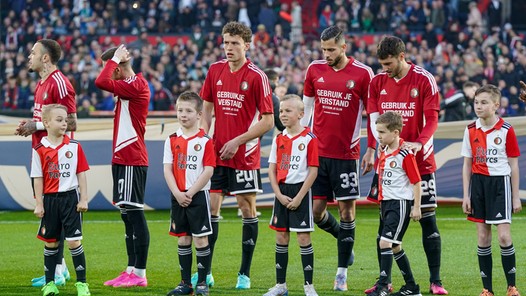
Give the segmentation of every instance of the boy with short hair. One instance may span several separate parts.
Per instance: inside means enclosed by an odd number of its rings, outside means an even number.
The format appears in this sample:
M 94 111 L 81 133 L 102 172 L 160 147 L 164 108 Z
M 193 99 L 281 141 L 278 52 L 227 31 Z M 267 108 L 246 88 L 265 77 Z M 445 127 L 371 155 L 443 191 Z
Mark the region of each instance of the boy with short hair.
M 384 296 L 391 295 L 389 291 L 393 258 L 396 260 L 406 283 L 400 290 L 392 295 L 410 295 L 421 296 L 419 287 L 415 282 L 408 259 L 401 247 L 403 237 L 408 227 L 410 218 L 417 222 L 422 217 L 421 210 L 421 177 L 412 150 L 401 149 L 404 140 L 399 137 L 403 126 L 403 120 L 401 115 L 392 111 L 387 111 L 378 117 L 376 121 L 376 129 L 380 145 L 377 168 L 378 176 L 378 196 L 381 203 L 381 218 L 384 224 L 379 238 L 380 260 L 380 276 L 377 284 L 377 288 L 367 294 L 373 296 Z M 414 201 L 413 208 L 411 211 L 411 205 Z
M 318 296 L 312 284 L 313 277 L 314 257 L 310 234 L 314 229 L 311 187 L 316 177 L 319 164 L 318 153 L 318 142 L 316 137 L 311 133 L 309 128 L 301 125 L 300 120 L 304 115 L 304 105 L 300 97 L 296 95 L 285 95 L 280 103 L 280 119 L 286 129 L 274 138 L 269 159 L 269 177 L 271 185 L 276 196 L 274 203 L 272 216 L 269 227 L 276 230 L 276 285 L 270 289 L 264 296 L 288 295 L 286 283 L 286 274 L 288 262 L 288 245 L 290 238 L 290 232 L 296 232 L 304 271 L 304 290 L 306 296 Z
M 206 278 L 210 264 L 210 249 L 208 237 L 212 232 L 212 227 L 210 219 L 210 199 L 209 195 L 210 181 L 216 162 L 216 158 L 212 141 L 204 131 L 199 128 L 199 122 L 202 115 L 203 101 L 196 92 L 184 92 L 179 97 L 176 104 L 177 116 L 181 127 L 165 141 L 163 164 L 165 180 L 171 192 L 172 201 L 170 235 L 179 237 L 178 242 L 178 253 L 182 279 L 179 285 L 166 295 L 194 295 L 194 288 L 191 283 L 192 246 L 192 239 L 196 248 L 198 279 L 195 289 L 195 295 L 209 295 Z
M 83 247 L 81 243 L 82 235 L 82 212 L 86 212 L 88 208 L 86 181 L 85 172 L 90 169 L 81 146 L 77 141 L 72 140 L 65 134 L 67 129 L 67 108 L 59 104 L 50 104 L 43 107 L 42 121 L 48 133 L 33 150 L 31 170 L 31 176 L 34 180 L 34 186 L 36 201 L 35 214 L 41 221 L 37 237 L 45 242 L 44 260 L 46 283 L 42 288 L 43 296 L 52 295 L 57 295 L 59 291 L 54 281 L 58 247 L 62 229 L 64 229 L 65 237 L 72 255 L 77 277 L 76 287 L 78 292 L 78 296 L 91 296 L 86 279 L 86 262 Z
M 468 214 L 468 220 L 477 222 L 478 246 L 477 250 L 480 272 L 483 284 L 483 290 L 480 296 L 493 296 L 492 283 L 492 264 L 491 243 L 492 239 L 491 224 L 497 226 L 499 244 L 501 249 L 501 259 L 508 286 L 506 296 L 520 296 L 516 286 L 516 259 L 510 231 L 512 213 L 519 213 L 522 209 L 521 202 L 519 196 L 519 172 L 518 159 L 520 151 L 515 133 L 512 126 L 496 115 L 501 94 L 496 86 L 488 84 L 481 87 L 475 92 L 474 109 L 478 119 L 467 126 L 464 136 L 461 154 L 464 158 L 463 174 L 463 202 L 462 206 L 464 213 Z

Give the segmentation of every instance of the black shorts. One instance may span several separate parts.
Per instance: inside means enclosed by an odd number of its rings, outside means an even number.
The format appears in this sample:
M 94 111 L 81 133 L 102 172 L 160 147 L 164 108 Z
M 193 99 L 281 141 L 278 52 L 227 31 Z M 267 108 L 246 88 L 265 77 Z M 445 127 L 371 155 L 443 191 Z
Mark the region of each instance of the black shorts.
M 498 224 L 511 223 L 512 211 L 511 177 L 507 176 L 488 176 L 477 174 L 473 174 L 471 178 L 470 191 L 471 208 L 472 213 L 468 215 L 468 219 L 475 222 L 490 224 Z
M 115 164 L 112 165 L 113 185 L 113 203 L 117 206 L 132 206 L 142 208 L 144 207 L 144 198 L 147 174 L 148 167 L 144 166 L 127 166 Z
M 408 227 L 410 219 L 411 207 L 412 201 L 408 200 L 387 200 L 385 201 L 381 201 L 381 218 L 383 222 L 383 227 L 381 231 L 381 239 L 395 244 L 402 244 L 402 239 Z
M 312 187 L 312 192 L 314 199 L 321 199 L 329 201 L 338 200 L 354 200 L 360 198 L 359 181 L 358 160 L 347 160 L 335 159 L 323 157 L 319 157 L 319 162 L 318 175 Z
M 43 218 L 41 220 L 37 237 L 46 242 L 56 242 L 60 240 L 62 229 L 64 230 L 64 234 L 65 240 L 69 241 L 82 240 L 82 214 L 76 211 L 79 198 L 78 191 L 75 189 L 66 192 L 62 192 L 54 194 L 45 194 L 43 198 L 44 211 L 45 211 Z
M 210 201 L 209 190 L 197 192 L 193 197 L 191 202 L 188 207 L 181 207 L 173 195 L 171 195 L 171 220 L 169 234 L 173 236 L 187 236 L 202 237 L 212 234 L 212 228 L 210 218 Z
M 214 171 L 211 181 L 211 188 L 210 192 L 212 192 L 236 195 L 234 194 L 255 193 L 262 193 L 261 175 L 259 169 L 253 170 L 237 170 L 229 167 L 217 166 Z
M 435 173 L 431 173 L 433 174 L 422 175 L 421 178 L 422 179 L 421 184 L 422 193 L 421 198 L 421 208 L 437 208 L 436 182 Z M 377 203 L 379 203 L 378 198 L 378 175 L 376 172 L 373 178 L 370 189 L 367 198 L 370 201 Z
M 273 210 L 269 227 L 280 232 L 310 232 L 314 231 L 314 225 L 312 205 L 312 197 L 310 189 L 302 200 L 299 206 L 296 210 L 292 211 L 288 209 L 275 197 L 274 200 Z M 294 198 L 301 188 L 304 183 L 300 183 L 296 184 L 279 184 L 279 186 L 281 193 L 292 198 Z

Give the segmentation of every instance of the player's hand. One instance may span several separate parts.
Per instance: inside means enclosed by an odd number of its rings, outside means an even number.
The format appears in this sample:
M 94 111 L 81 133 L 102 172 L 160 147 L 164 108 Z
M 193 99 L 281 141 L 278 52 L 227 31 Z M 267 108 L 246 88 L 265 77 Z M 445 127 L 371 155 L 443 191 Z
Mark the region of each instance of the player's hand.
M 520 198 L 514 198 L 512 199 L 513 213 L 518 213 L 522 210 L 522 206 Z
M 237 152 L 240 144 L 237 140 L 238 139 L 234 138 L 226 143 L 225 144 L 219 151 L 221 161 L 222 160 L 227 160 L 232 159 Z
M 470 214 L 472 213 L 471 208 L 471 203 L 469 198 L 464 197 L 463 199 L 462 206 L 463 212 L 466 214 Z
M 21 120 L 16 130 L 15 131 L 15 135 L 18 135 L 26 137 L 30 135 L 31 135 L 37 131 L 36 124 L 36 122 L 29 120 Z
M 276 194 L 276 197 L 280 203 L 284 206 L 288 208 L 288 205 L 292 202 L 292 198 L 289 197 L 285 195 L 281 194 Z
M 177 193 L 175 193 L 174 196 L 176 199 L 178 203 L 181 207 L 188 207 L 192 200 L 192 198 L 185 195 L 185 193 L 181 192 Z
M 39 205 L 37 204 L 35 208 L 34 213 L 35 214 L 37 218 L 43 218 L 44 214 L 44 210 L 43 205 Z
M 114 54 L 114 57 L 120 59 L 121 63 L 129 61 L 130 59 L 129 51 L 127 49 L 124 45 L 125 44 L 121 44 L 117 49 Z
M 87 212 L 88 210 L 88 204 L 87 200 L 85 200 L 81 198 L 78 203 L 77 206 L 77 212 L 83 213 L 81 212 Z
M 372 170 L 374 166 L 374 156 L 375 150 L 371 148 L 368 147 L 362 159 L 361 166 L 362 171 L 362 175 L 364 175 L 371 171 L 373 171 Z
M 521 101 L 526 102 L 526 83 L 522 81 L 520 81 L 520 91 L 519 96 L 520 100 L 523 100 Z
M 298 209 L 301 203 L 300 198 L 293 198 L 289 204 L 287 206 L 288 209 L 292 211 L 294 211 Z
M 421 208 L 419 207 L 413 207 L 412 211 L 411 212 L 410 216 L 415 222 L 420 220 L 422 216 L 421 212 Z
M 422 149 L 422 144 L 418 142 L 404 142 L 401 147 L 401 149 L 403 149 L 412 150 L 415 154 Z

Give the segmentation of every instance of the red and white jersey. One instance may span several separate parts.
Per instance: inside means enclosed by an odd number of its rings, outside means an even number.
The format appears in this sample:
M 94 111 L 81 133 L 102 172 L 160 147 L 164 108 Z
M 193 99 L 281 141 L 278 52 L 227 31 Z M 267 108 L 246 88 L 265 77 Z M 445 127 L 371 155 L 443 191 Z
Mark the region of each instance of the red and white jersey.
M 226 142 L 248 131 L 250 127 L 256 124 L 260 118 L 261 114 L 273 114 L 272 90 L 267 77 L 264 72 L 249 60 L 237 71 L 232 74 L 227 60 L 222 60 L 211 65 L 200 93 L 204 101 L 214 103 L 215 123 L 213 138 L 217 155 Z M 217 165 L 242 170 L 252 170 L 260 168 L 260 146 L 259 139 L 257 138 L 239 146 L 237 152 L 232 159 L 226 160 L 217 159 Z
M 38 122 L 42 122 L 42 106 L 50 104 L 60 104 L 66 106 L 68 114 L 76 113 L 76 96 L 74 88 L 68 78 L 61 72 L 57 69 L 49 75 L 46 80 L 40 80 L 37 84 L 35 90 L 33 117 L 33 121 Z M 40 142 L 43 137 L 47 135 L 47 130 L 39 130 L 32 134 L 32 148 L 36 147 Z
M 304 182 L 308 174 L 308 167 L 319 167 L 318 143 L 317 139 L 307 126 L 301 133 L 293 137 L 288 134 L 286 129 L 274 138 L 269 158 L 269 163 L 276 163 L 277 179 L 278 183 L 295 184 Z
M 150 98 L 150 91 L 148 83 L 141 73 L 135 75 L 122 80 L 114 80 L 111 78 L 113 72 L 118 65 L 114 60 L 108 60 L 104 68 L 95 82 L 97 87 L 114 94 L 116 101 L 114 116 L 113 143 L 113 151 L 112 164 L 117 164 L 129 166 L 148 166 L 148 156 L 144 139 L 146 120 L 148 113 L 148 109 Z
M 48 141 L 47 137 L 42 138 L 41 143 L 36 146 L 33 150 L 31 170 L 30 177 L 35 178 L 42 177 L 44 186 L 43 193 L 45 194 L 69 191 L 78 187 L 78 181 L 77 174 L 89 170 L 89 166 L 81 146 L 77 141 L 71 140 L 68 136 L 64 136 L 63 142 L 58 146 L 54 146 Z
M 483 128 L 479 119 L 468 125 L 465 131 L 463 140 L 461 156 L 472 158 L 472 173 L 490 176 L 510 176 L 511 170 L 508 159 L 510 157 L 520 157 L 520 151 L 515 133 L 512 126 L 500 117 L 496 124 L 490 129 Z
M 378 200 L 413 200 L 413 185 L 421 180 L 421 176 L 418 169 L 415 157 L 411 150 L 402 150 L 398 149 L 389 154 L 386 153 L 387 147 L 383 148 L 385 149 L 379 151 L 377 172 L 379 177 L 378 182 Z M 400 139 L 400 147 L 402 144 L 404 140 Z
M 308 67 L 304 84 L 304 96 L 314 98 L 314 105 L 312 125 L 312 132 L 319 138 L 319 156 L 338 159 L 360 159 L 360 134 L 362 119 L 362 111 L 367 107 L 368 88 L 373 75 L 371 68 L 349 56 L 349 63 L 342 69 L 337 71 L 327 64 L 326 60 L 315 60 Z M 370 126 L 367 126 L 368 135 L 370 135 Z
M 433 135 L 437 127 L 439 107 L 439 94 L 436 82 L 432 74 L 420 67 L 410 63 L 410 69 L 406 76 L 398 80 L 390 77 L 385 73 L 377 74 L 372 80 L 370 85 L 367 109 L 367 113 L 371 114 L 375 113 L 382 114 L 388 111 L 393 111 L 402 115 L 404 126 L 402 131 L 400 137 L 409 142 L 419 142 L 423 145 L 421 150 L 416 154 L 416 158 L 419 168 L 420 174 L 424 175 L 432 173 L 436 171 L 436 165 L 434 157 Z M 368 141 L 368 147 L 376 147 L 376 142 L 371 137 Z
M 173 165 L 173 171 L 178 189 L 183 192 L 188 190 L 194 185 L 206 166 L 216 167 L 216 157 L 212 141 L 201 128 L 198 133 L 190 137 L 185 136 L 180 128 L 165 141 L 163 163 Z M 210 181 L 201 190 L 210 190 Z

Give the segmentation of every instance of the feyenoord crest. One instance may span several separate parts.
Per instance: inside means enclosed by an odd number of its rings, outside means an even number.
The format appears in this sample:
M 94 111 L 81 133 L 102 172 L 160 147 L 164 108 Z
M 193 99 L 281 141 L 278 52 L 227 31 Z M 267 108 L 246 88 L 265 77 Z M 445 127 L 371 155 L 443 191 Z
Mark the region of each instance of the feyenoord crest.
M 298 149 L 301 151 L 303 151 L 305 149 L 305 145 L 306 144 L 302 143 L 298 145 Z
M 73 157 L 73 153 L 71 151 L 67 151 L 65 154 L 65 156 L 69 159 Z
M 389 165 L 391 168 L 395 168 L 397 165 L 395 161 L 391 161 Z
M 43 100 L 46 100 L 48 97 L 48 93 L 46 92 L 44 92 L 43 96 Z
M 202 148 L 203 147 L 199 144 L 195 144 L 197 145 L 194 145 L 194 150 L 196 151 L 200 151 Z
M 348 82 L 347 80 L 346 87 L 349 89 L 353 89 L 355 86 L 355 81 L 351 80 L 349 80 Z
M 410 95 L 412 98 L 416 98 L 419 94 L 419 92 L 417 88 L 413 88 L 412 90 L 411 88 Z
M 496 145 L 500 145 L 502 143 L 502 139 L 500 137 L 496 137 L 494 140 L 494 142 Z
M 241 90 L 246 91 L 248 88 L 248 82 L 244 81 L 241 83 Z

